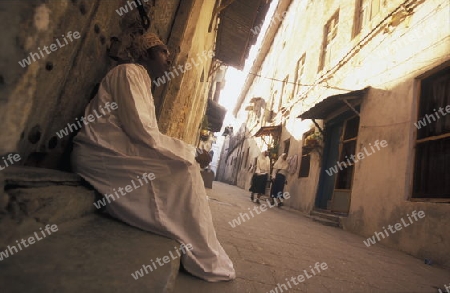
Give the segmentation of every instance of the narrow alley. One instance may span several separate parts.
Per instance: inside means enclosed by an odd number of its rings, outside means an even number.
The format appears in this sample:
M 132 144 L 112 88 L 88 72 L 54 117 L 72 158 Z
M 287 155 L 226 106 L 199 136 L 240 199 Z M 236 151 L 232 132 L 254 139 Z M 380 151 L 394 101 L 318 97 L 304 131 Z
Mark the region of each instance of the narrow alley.
M 213 218 L 219 239 L 235 264 L 238 278 L 233 282 L 216 284 L 202 281 L 184 273 L 180 273 L 175 284 L 175 293 L 225 293 L 264 292 L 271 293 L 292 292 L 363 293 L 367 292 L 378 293 L 434 293 L 440 288 L 445 292 L 445 286 L 450 284 L 450 271 L 441 268 L 424 264 L 424 260 L 415 258 L 397 250 L 386 247 L 379 243 L 373 246 L 367 247 L 363 244 L 364 238 L 334 227 L 328 227 L 313 221 L 303 214 L 285 207 L 280 208 L 274 207 L 258 214 L 253 211 L 254 216 L 234 228 L 228 223 L 243 213 L 253 210 L 257 205 L 251 202 L 247 191 L 224 183 L 214 182 L 213 189 L 208 190 Z M 328 268 L 314 275 L 310 271 L 317 262 L 326 263 Z M 304 281 L 295 285 L 291 278 L 304 275 Z
M 286 293 L 450 293 L 450 0 L 0 0 L 2 48 L 0 59 L 0 293 L 124 293 Z

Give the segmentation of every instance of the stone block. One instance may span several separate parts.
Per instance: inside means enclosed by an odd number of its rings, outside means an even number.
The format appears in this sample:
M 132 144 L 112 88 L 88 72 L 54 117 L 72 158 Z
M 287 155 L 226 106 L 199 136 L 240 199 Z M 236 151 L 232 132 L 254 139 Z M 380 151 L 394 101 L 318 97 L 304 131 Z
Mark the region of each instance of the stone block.
M 4 191 L 4 174 L 2 173 L 0 173 L 0 218 L 2 213 L 6 213 L 6 209 L 9 201 L 9 199 L 7 195 Z
M 93 215 L 76 221 L 57 226 L 58 230 L 45 238 L 0 262 L 0 281 L 2 292 L 23 292 L 27 291 L 38 292 L 172 292 L 180 264 L 180 259 L 170 257 L 170 262 L 160 266 L 155 262 L 156 268 L 147 273 L 143 270 L 143 275 L 136 280 L 132 275 L 143 268 L 143 265 L 151 265 L 153 260 L 167 256 L 179 245 L 176 241 L 132 227 L 108 217 Z
M 96 209 L 93 204 L 95 199 L 95 192 L 82 186 L 49 186 L 45 187 L 11 189 L 8 193 L 14 199 L 13 202 L 20 208 L 20 215 L 13 215 L 16 216 L 31 217 L 42 223 L 60 223 L 81 217 L 89 213 L 94 213 Z

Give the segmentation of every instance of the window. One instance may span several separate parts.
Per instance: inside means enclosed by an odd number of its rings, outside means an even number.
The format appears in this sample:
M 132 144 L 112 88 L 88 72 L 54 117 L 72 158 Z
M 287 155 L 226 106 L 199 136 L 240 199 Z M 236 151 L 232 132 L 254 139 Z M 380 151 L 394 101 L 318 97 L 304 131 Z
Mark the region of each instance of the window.
M 291 99 L 289 91 L 288 82 L 289 84 L 289 75 L 287 75 L 283 81 L 281 93 L 280 102 L 280 109 L 283 105 L 284 103 L 284 101 L 289 100 Z M 289 98 L 285 98 L 288 96 L 289 94 Z
M 244 160 L 244 152 L 241 152 L 238 156 L 237 160 L 239 168 L 238 166 L 238 170 L 241 170 L 242 169 L 242 165 Z
M 337 34 L 339 18 L 339 10 L 335 12 L 335 13 L 331 18 L 326 24 L 324 28 L 324 34 L 323 39 L 322 52 L 319 64 L 319 71 L 323 69 L 324 67 L 330 63 L 332 56 L 333 51 L 332 50 L 335 38 L 336 38 Z
M 355 7 L 354 22 L 352 38 L 353 37 L 357 36 L 362 30 L 365 27 L 369 24 L 369 21 L 376 17 L 381 12 L 382 8 L 385 4 L 385 0 L 355 0 Z
M 370 18 L 371 20 L 380 13 L 381 9 L 381 0 L 372 0 L 371 3 L 371 9 Z
M 367 6 L 366 4 L 367 0 L 356 0 L 355 11 L 354 22 L 352 38 L 356 36 L 361 32 L 363 24 L 365 19 L 365 15 Z
M 449 67 L 422 80 L 420 93 L 418 115 L 418 120 L 415 124 L 417 128 L 417 135 L 413 184 L 413 198 L 443 198 L 450 199 L 450 114 L 450 82 L 450 67 Z
M 278 90 L 276 90 L 273 92 L 272 103 L 272 108 L 270 110 L 274 112 L 278 110 L 281 107 L 280 98 L 278 94 Z M 273 118 L 272 116 L 271 118 Z
M 302 155 L 300 159 L 300 165 L 298 177 L 309 177 L 310 167 L 310 162 L 311 156 L 310 154 L 311 150 L 306 147 L 306 138 L 315 132 L 313 131 L 315 130 L 311 130 L 303 134 L 302 142 L 303 144 L 303 148 Z
M 355 155 L 356 145 L 359 127 L 359 116 L 356 116 L 345 121 L 343 135 L 340 142 L 340 153 L 339 162 L 345 162 L 346 167 L 339 171 L 337 176 L 335 185 L 335 189 L 343 189 L 348 190 L 352 188 L 352 184 L 354 168 L 354 163 L 348 159 Z
M 284 150 L 283 152 L 287 154 L 285 155 L 288 155 L 290 147 L 290 139 L 288 139 L 284 141 Z
M 311 157 L 309 153 L 307 154 L 302 155 L 300 164 L 299 178 L 302 177 L 309 177 L 310 167 L 310 159 Z
M 250 151 L 250 148 L 247 148 L 247 150 L 245 158 L 244 168 L 247 168 L 248 164 L 248 160 Z
M 304 68 L 306 56 L 306 54 L 303 54 L 299 60 L 298 60 L 296 68 L 294 83 L 295 83 L 294 87 L 294 91 L 293 96 L 295 96 L 296 97 L 300 91 L 300 90 L 302 87 L 301 85 L 304 72 Z

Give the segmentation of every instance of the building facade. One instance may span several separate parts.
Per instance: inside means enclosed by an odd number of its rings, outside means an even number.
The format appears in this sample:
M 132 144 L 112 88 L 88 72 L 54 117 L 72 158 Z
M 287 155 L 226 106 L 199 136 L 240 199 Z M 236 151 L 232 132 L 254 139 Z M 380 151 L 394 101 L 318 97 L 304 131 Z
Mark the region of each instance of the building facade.
M 319 211 L 340 216 L 343 228 L 366 237 L 375 235 L 383 244 L 397 248 L 421 258 L 427 258 L 450 267 L 450 225 L 450 52 L 449 2 L 441 0 L 373 0 L 317 1 L 295 0 L 289 3 L 281 1 L 275 13 L 283 17 L 270 25 L 262 48 L 247 79 L 234 114 L 244 124 L 236 135 L 244 138 L 231 148 L 232 137 L 226 155 L 229 159 L 220 163 L 230 172 L 222 172 L 223 180 L 248 189 L 252 173 L 252 162 L 263 149 L 270 149 L 274 159 L 283 152 L 288 154 L 290 168 L 285 189 L 292 197 L 285 202 L 288 206 L 306 213 Z M 385 228 L 409 219 L 414 211 L 422 211 L 423 218 L 404 223 L 402 232 Z M 373 233 L 385 231 L 384 235 Z

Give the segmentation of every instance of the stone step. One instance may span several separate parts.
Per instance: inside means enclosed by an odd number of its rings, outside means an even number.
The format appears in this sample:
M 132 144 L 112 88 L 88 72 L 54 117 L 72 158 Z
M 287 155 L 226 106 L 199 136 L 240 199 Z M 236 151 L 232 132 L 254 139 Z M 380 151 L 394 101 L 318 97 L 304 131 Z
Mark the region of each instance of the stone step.
M 323 212 L 315 210 L 312 210 L 310 213 L 311 216 L 320 217 L 326 219 L 330 221 L 334 221 L 338 223 L 339 223 L 341 218 L 343 218 L 343 216 L 341 215 L 327 212 Z
M 3 179 L 0 183 L 4 186 L 0 192 L 0 249 L 15 239 L 33 232 L 43 225 L 51 223 L 58 224 L 73 220 L 95 212 L 96 208 L 93 204 L 96 198 L 96 194 L 95 190 L 91 188 L 76 174 L 41 168 L 18 166 L 11 166 L 2 171 Z
M 33 167 L 16 165 L 12 165 L 3 171 L 6 189 L 11 188 L 17 188 L 24 187 L 28 188 L 33 187 L 39 187 L 55 185 L 63 185 L 76 186 L 82 184 L 82 178 L 76 174 L 65 172 L 57 170 Z
M 341 218 L 345 217 L 343 215 L 326 212 L 324 212 L 316 210 L 312 210 L 309 217 L 314 221 L 320 222 L 321 223 L 325 225 L 337 227 L 342 227 L 341 222 Z
M 321 217 L 311 216 L 310 217 L 313 221 L 318 222 L 322 224 L 327 226 L 340 227 L 340 226 L 339 222 L 329 220 Z
M 32 293 L 57 292 L 65 293 L 75 292 L 172 292 L 179 269 L 180 263 L 180 258 L 171 257 L 161 266 L 156 262 L 156 258 L 162 258 L 166 256 L 176 256 L 175 247 L 179 249 L 179 244 L 173 240 L 134 228 L 111 218 L 97 214 L 93 214 L 77 220 L 68 222 L 57 226 L 57 231 L 0 261 L 0 276 L 1 292 L 10 293 L 28 292 Z M 143 265 L 151 265 L 153 260 L 157 268 L 152 271 L 148 270 L 148 275 L 143 270 L 143 276 L 135 280 L 131 274 L 143 268 Z M 35 235 L 31 232 L 29 236 Z

